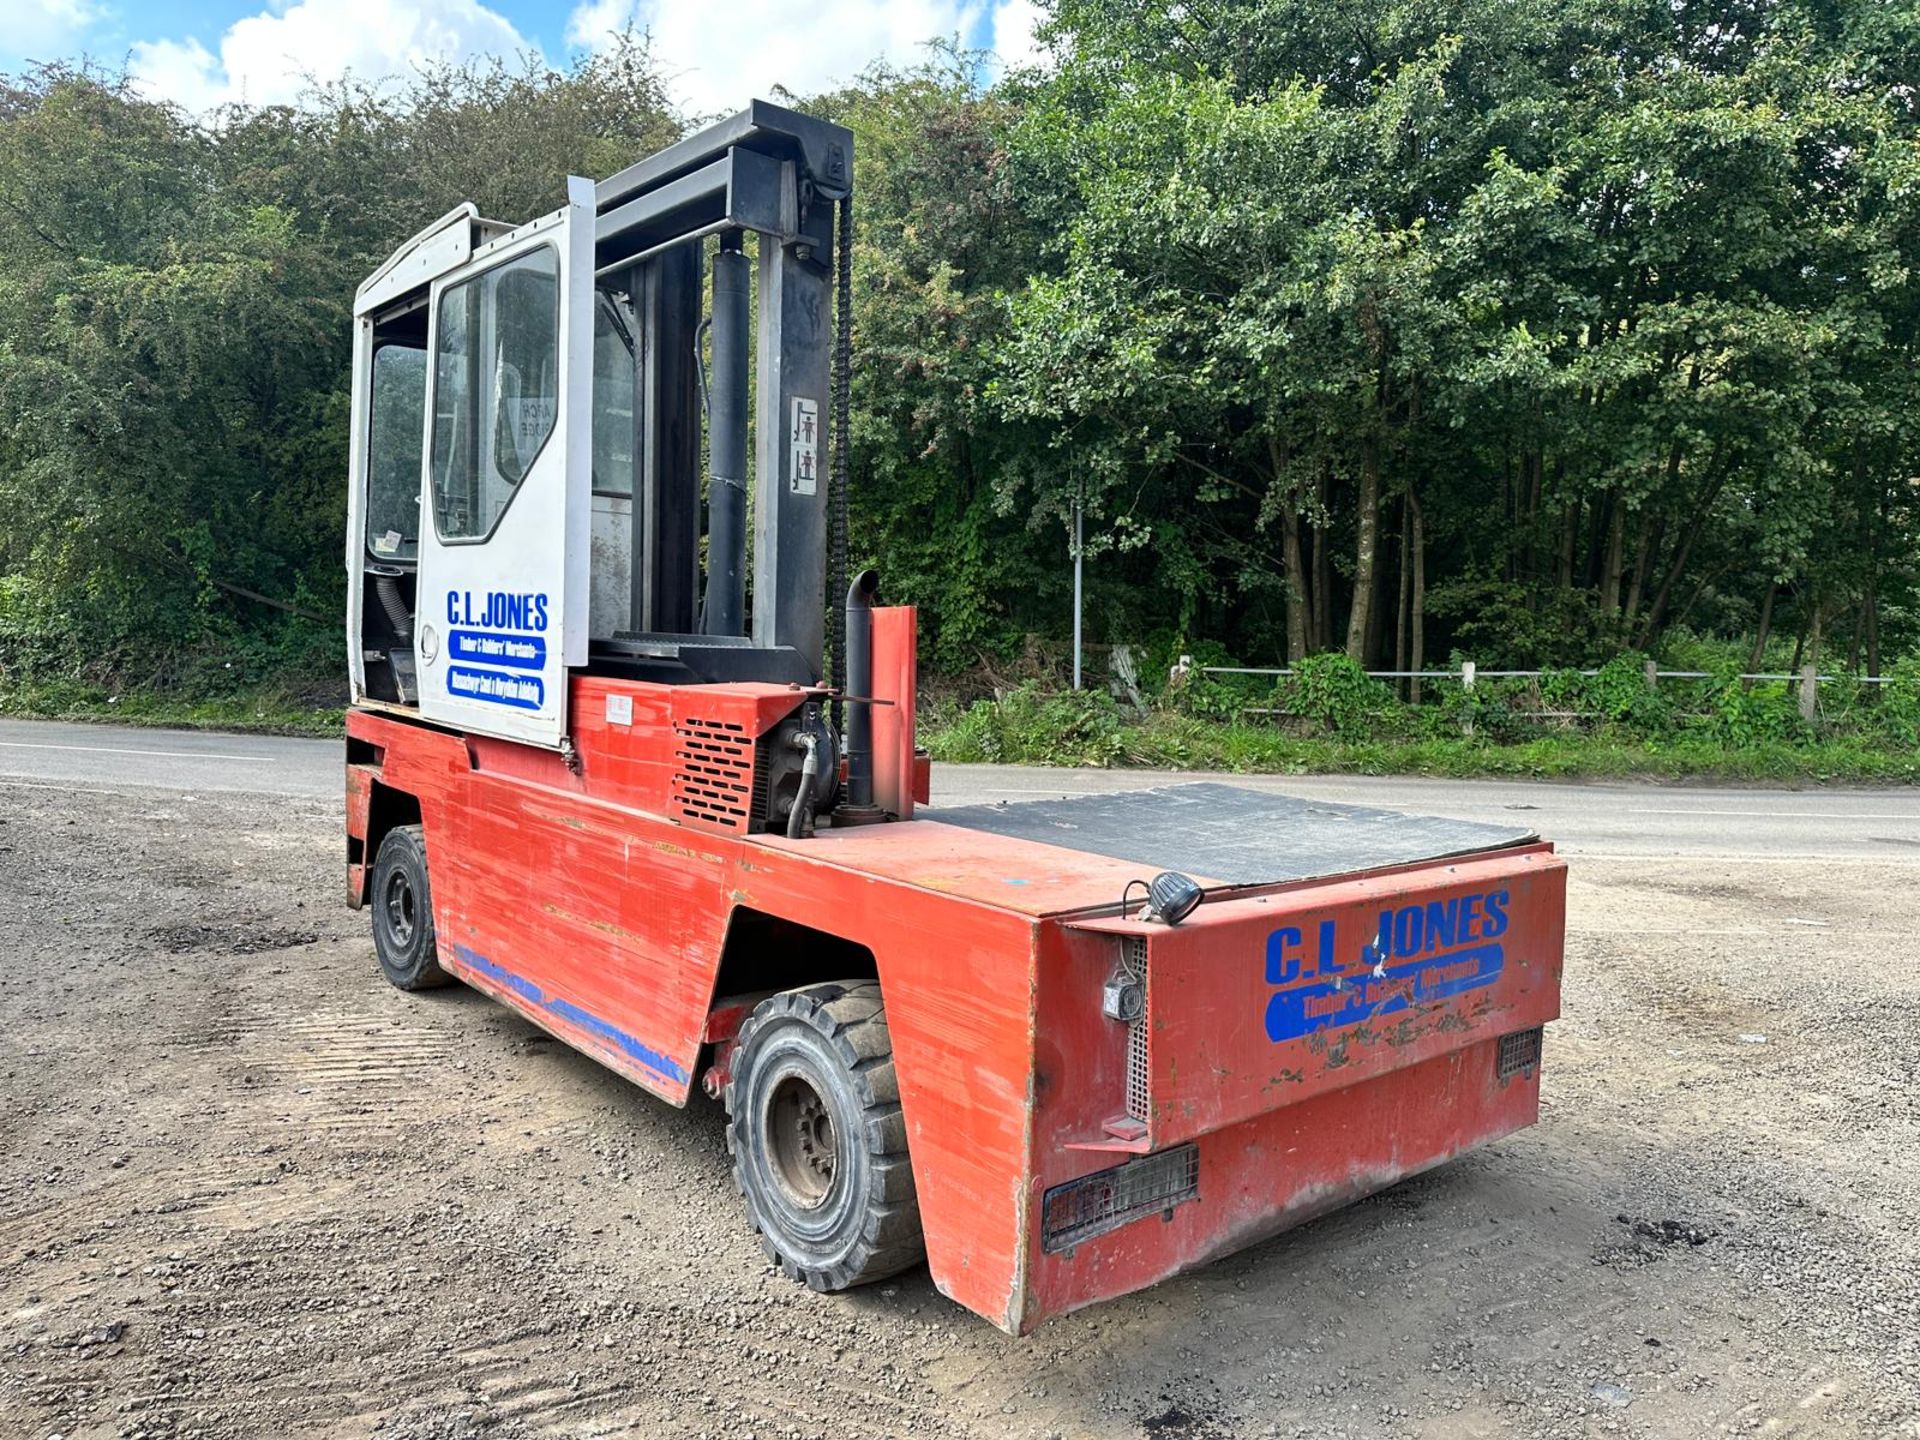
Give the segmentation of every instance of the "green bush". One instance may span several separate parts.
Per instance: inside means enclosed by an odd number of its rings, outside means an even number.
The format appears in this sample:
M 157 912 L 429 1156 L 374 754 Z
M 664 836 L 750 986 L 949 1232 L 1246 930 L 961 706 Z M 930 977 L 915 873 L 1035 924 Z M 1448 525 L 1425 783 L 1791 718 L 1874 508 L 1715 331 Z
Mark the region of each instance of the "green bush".
M 1675 726 L 1674 708 L 1669 695 L 1647 685 L 1645 672 L 1648 656 L 1630 650 L 1615 657 L 1586 679 L 1583 697 L 1584 708 L 1603 722 L 1633 735 L 1652 737 L 1669 733 Z
M 1361 666 L 1342 653 L 1325 653 L 1306 657 L 1293 666 L 1293 674 L 1284 678 L 1276 693 L 1277 708 L 1323 726 L 1327 732 L 1341 739 L 1377 738 L 1402 734 L 1408 729 L 1406 713 L 1388 684 L 1367 675 Z
M 1119 708 L 1107 694 L 1091 691 L 1049 693 L 1030 681 L 996 700 L 976 702 L 941 732 L 940 759 L 964 762 L 1112 765 L 1126 759 L 1124 724 Z
M 1707 697 L 1709 720 L 1706 731 L 1725 745 L 1739 749 L 1769 742 L 1795 742 L 1812 738 L 1812 732 L 1799 714 L 1796 698 L 1787 682 L 1741 682 L 1733 670 L 1717 676 Z
M 1920 654 L 1902 659 L 1889 672 L 1889 682 L 1878 687 L 1879 693 L 1874 707 L 1872 727 L 1874 732 L 1898 744 L 1920 747 Z

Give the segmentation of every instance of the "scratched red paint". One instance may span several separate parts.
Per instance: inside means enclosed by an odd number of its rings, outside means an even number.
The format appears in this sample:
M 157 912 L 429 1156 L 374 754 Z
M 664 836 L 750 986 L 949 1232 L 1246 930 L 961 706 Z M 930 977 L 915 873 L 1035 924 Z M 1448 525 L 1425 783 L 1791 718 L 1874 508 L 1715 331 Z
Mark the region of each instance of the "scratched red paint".
M 685 1104 L 708 1041 L 725 1042 L 741 1018 L 714 989 L 731 910 L 738 904 L 848 938 L 873 952 L 887 1007 L 933 1277 L 944 1293 L 1008 1330 L 1149 1284 L 1534 1121 L 1539 1072 L 1495 1079 L 1497 1037 L 1558 1015 L 1565 867 L 1545 845 L 1324 883 L 1282 885 L 1219 893 L 1176 930 L 1117 919 L 1111 912 L 1134 864 L 916 819 L 789 840 L 692 820 L 674 810 L 675 722 L 695 718 L 761 734 L 808 698 L 808 692 L 771 685 L 668 686 L 577 676 L 570 692 L 576 763 L 546 751 L 447 732 L 370 709 L 349 712 L 348 834 L 365 841 L 374 781 L 417 798 L 425 831 L 443 965 L 672 1104 Z M 1363 1021 L 1276 1042 L 1262 1025 L 1271 996 L 1269 940 L 1277 929 L 1326 932 L 1344 962 L 1358 954 L 1385 911 L 1504 891 L 1504 964 L 1487 984 Z M 1039 1230 L 1046 1188 L 1125 1160 L 1130 1152 L 1193 1140 L 1199 1147 L 1199 1199 L 1049 1255 Z M 912 742 L 912 616 L 875 612 L 875 691 L 900 701 L 876 731 L 878 789 L 890 809 L 910 812 L 919 780 Z M 1127 1028 L 1100 1015 L 1100 992 L 1129 933 L 1148 939 L 1148 1137 L 1119 1143 L 1106 1127 L 1126 1110 Z M 607 695 L 631 697 L 633 724 L 607 724 Z M 364 899 L 364 874 L 349 869 L 354 901 Z

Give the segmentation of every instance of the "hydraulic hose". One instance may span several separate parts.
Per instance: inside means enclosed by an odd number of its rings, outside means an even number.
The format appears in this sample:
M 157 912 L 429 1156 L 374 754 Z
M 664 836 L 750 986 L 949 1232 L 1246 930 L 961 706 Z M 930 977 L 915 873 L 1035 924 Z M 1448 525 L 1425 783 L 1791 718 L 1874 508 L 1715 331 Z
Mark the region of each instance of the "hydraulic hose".
M 795 741 L 803 750 L 804 755 L 797 793 L 787 819 L 787 838 L 800 838 L 804 833 L 807 820 L 811 817 L 819 771 L 819 743 L 817 735 L 812 730 L 802 730 Z

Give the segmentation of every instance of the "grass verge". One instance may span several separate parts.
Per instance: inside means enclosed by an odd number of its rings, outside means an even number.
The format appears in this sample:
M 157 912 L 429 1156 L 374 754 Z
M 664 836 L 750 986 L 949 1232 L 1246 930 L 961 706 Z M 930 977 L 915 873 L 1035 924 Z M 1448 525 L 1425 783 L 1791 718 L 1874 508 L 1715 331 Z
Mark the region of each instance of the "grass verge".
M 1215 721 L 1162 712 L 1118 724 L 995 725 L 977 705 L 965 713 L 940 715 L 922 726 L 921 738 L 937 761 L 1151 768 L 1277 774 L 1338 773 L 1530 778 L 1694 778 L 1759 782 L 1920 782 L 1920 754 L 1910 747 L 1859 738 L 1755 741 L 1735 746 L 1708 737 L 1683 735 L 1658 740 L 1608 734 L 1569 733 L 1511 743 L 1461 737 L 1377 740 L 1298 738 L 1266 725 Z
M 1695 734 L 1652 739 L 1614 733 L 1567 733 L 1511 743 L 1453 736 L 1379 740 L 1300 738 L 1268 725 L 1211 720 L 1164 712 L 1122 722 L 1098 713 L 1068 712 L 1028 717 L 986 703 L 965 711 L 942 710 L 921 719 L 921 740 L 940 761 L 1283 774 L 1337 773 L 1566 779 L 1628 777 L 1766 782 L 1920 783 L 1920 750 L 1868 737 L 1753 741 L 1738 745 Z M 343 710 L 307 690 L 271 683 L 212 698 L 111 691 L 75 682 L 53 682 L 0 689 L 0 716 L 333 738 L 342 734 Z
M 162 693 L 119 692 L 78 682 L 57 681 L 0 687 L 0 716 L 154 727 L 326 737 L 343 734 L 343 709 L 307 690 L 272 682 L 216 696 L 189 697 Z

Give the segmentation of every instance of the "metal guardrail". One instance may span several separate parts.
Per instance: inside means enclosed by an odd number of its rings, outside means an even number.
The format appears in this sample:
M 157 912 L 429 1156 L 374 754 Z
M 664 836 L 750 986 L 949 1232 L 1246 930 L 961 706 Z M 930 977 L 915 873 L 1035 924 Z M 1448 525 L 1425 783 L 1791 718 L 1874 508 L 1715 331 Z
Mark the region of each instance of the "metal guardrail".
M 1370 670 L 1363 673 L 1374 678 L 1460 679 L 1469 686 L 1477 679 L 1512 678 L 1533 678 L 1571 673 L 1591 678 L 1601 672 L 1596 669 L 1562 670 L 1488 670 L 1469 665 L 1463 669 L 1407 671 L 1391 670 Z M 1291 667 L 1187 666 L 1188 673 L 1289 676 L 1298 672 Z M 1856 683 L 1875 685 L 1897 683 L 1898 676 L 1864 676 L 1837 674 L 1817 674 L 1812 677 L 1816 684 L 1848 679 Z M 1807 677 L 1804 672 L 1742 672 L 1732 677 L 1744 681 L 1804 681 Z M 1652 679 L 1718 679 L 1716 672 L 1703 672 L 1657 669 L 1649 672 Z
M 1882 675 L 1819 674 L 1811 664 L 1795 672 L 1744 672 L 1732 678 L 1745 682 L 1785 682 L 1798 685 L 1798 708 L 1804 720 L 1812 724 L 1818 712 L 1818 686 L 1844 680 L 1867 686 L 1898 683 L 1898 677 Z M 1482 670 L 1469 660 L 1456 669 L 1407 671 L 1401 670 L 1365 670 L 1369 677 L 1386 680 L 1430 680 L 1457 681 L 1465 690 L 1472 690 L 1480 679 L 1533 679 L 1571 673 L 1590 678 L 1601 672 L 1596 669 L 1546 671 L 1538 670 Z M 1288 677 L 1298 673 L 1294 667 L 1196 666 L 1185 654 L 1173 669 L 1173 679 L 1190 674 Z M 1665 670 L 1650 660 L 1644 667 L 1645 685 L 1654 691 L 1662 680 L 1707 680 L 1720 678 L 1712 672 Z M 1246 707 L 1244 714 L 1282 714 L 1269 707 Z M 1570 719 L 1588 718 L 1578 712 L 1542 712 Z M 1465 721 L 1468 735 L 1472 733 L 1472 719 Z

